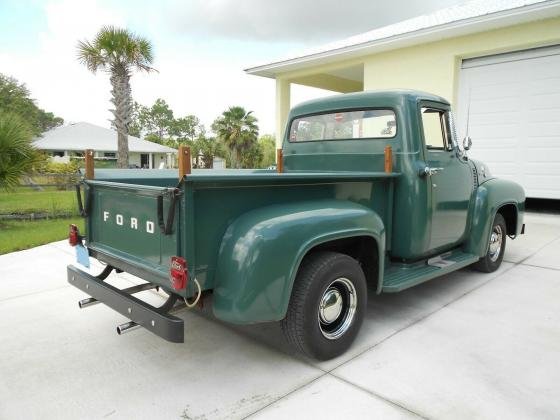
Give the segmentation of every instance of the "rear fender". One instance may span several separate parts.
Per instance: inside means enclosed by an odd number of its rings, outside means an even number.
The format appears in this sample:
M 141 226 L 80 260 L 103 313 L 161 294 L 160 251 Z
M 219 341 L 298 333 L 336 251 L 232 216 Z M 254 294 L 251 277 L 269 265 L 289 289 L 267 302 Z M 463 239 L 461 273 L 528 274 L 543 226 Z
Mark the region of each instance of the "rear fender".
M 309 250 L 320 244 L 337 239 L 359 236 L 371 236 L 378 244 L 379 275 L 382 279 L 385 233 L 382 220 L 375 212 L 361 205 L 349 201 L 333 200 L 309 201 L 270 206 L 257 209 L 244 214 L 234 221 L 227 229 L 220 246 L 214 292 L 213 311 L 217 318 L 234 323 L 250 323 L 272 321 L 283 319 L 287 310 L 293 285 L 300 263 Z
M 474 207 L 472 217 L 471 232 L 469 239 L 465 245 L 465 251 L 483 257 L 486 253 L 490 234 L 494 218 L 499 209 L 505 205 L 512 204 L 515 206 L 517 212 L 515 234 L 520 234 L 523 223 L 525 196 L 523 188 L 514 182 L 501 179 L 492 179 L 478 186 L 476 194 Z

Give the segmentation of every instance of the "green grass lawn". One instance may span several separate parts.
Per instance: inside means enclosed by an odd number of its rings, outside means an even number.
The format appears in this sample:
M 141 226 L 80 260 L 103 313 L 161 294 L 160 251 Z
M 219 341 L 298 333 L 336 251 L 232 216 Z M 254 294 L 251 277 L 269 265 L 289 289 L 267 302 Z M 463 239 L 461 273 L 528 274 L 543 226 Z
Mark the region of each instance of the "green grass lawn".
M 84 231 L 84 219 L 76 217 L 74 218 L 37 220 L 29 221 L 0 221 L 0 254 L 26 249 L 51 242 L 64 239 L 68 237 L 69 224 L 74 223 L 79 227 L 81 233 Z
M 61 215 L 77 215 L 77 200 L 75 191 L 61 191 L 54 189 L 47 189 L 44 191 L 35 191 L 30 188 L 19 188 L 13 192 L 0 192 L 0 214 L 9 214 L 16 213 L 20 214 L 37 213 L 43 212 L 48 213 L 52 218 Z
M 0 191 L 0 214 L 18 214 L 45 213 L 49 214 L 49 219 L 37 220 L 16 220 L 0 219 L 0 254 L 16 251 L 67 238 L 68 234 L 68 226 L 71 222 L 77 224 L 83 230 L 83 219 L 78 216 L 76 195 L 75 191 L 60 191 L 55 188 L 47 188 L 43 191 L 35 191 L 29 188 L 21 187 L 12 192 Z M 56 217 L 69 215 L 72 217 L 56 218 Z

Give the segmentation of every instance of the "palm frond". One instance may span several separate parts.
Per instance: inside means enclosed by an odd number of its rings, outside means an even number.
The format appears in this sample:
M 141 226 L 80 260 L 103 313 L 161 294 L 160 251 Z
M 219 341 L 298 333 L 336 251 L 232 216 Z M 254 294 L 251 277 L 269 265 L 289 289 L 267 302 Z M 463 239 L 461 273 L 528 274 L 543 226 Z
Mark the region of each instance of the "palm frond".
M 31 128 L 22 118 L 15 114 L 11 113 L 0 113 L 0 188 L 9 190 L 18 185 L 19 180 L 37 161 L 38 154 L 32 143 L 32 132 Z
M 139 36 L 126 29 L 116 27 L 108 25 L 102 27 L 95 37 L 92 42 L 86 41 L 82 41 L 78 43 L 78 58 L 90 71 L 95 72 L 102 68 L 110 72 L 116 69 L 121 72 L 128 72 L 132 70 L 151 71 L 155 70 L 151 65 L 154 58 L 152 44 L 145 38 Z
M 85 65 L 88 69 L 94 73 L 102 67 L 106 65 L 106 61 L 102 54 L 102 52 L 94 45 L 87 41 L 78 41 L 78 51 L 77 55 L 80 62 Z

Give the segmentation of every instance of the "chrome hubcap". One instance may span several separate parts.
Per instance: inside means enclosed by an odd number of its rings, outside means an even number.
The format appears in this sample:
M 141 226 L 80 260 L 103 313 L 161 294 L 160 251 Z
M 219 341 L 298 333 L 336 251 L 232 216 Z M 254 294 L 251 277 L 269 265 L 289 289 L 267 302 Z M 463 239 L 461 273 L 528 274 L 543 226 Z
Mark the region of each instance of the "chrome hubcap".
M 337 319 L 341 312 L 343 307 L 343 303 L 341 294 L 337 289 L 331 288 L 325 292 L 322 298 L 320 305 L 319 314 L 320 318 L 323 323 L 331 323 Z
M 356 311 L 357 299 L 356 291 L 352 282 L 346 278 L 338 278 L 331 283 L 325 290 L 319 304 L 318 313 L 318 319 L 320 330 L 325 338 L 333 340 L 339 338 L 350 328 Z
M 502 246 L 503 238 L 503 233 L 502 229 L 500 225 L 493 226 L 493 229 L 490 238 L 489 249 L 488 254 L 491 261 L 495 263 L 499 257 Z

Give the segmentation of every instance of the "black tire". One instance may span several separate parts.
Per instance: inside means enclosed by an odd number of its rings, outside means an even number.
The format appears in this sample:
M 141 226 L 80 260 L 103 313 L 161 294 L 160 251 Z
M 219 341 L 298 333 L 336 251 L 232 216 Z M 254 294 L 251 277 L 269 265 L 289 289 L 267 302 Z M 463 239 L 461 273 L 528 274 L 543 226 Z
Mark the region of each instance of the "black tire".
M 356 260 L 344 254 L 333 252 L 321 251 L 312 254 L 305 258 L 300 267 L 293 288 L 287 313 L 282 322 L 282 329 L 287 340 L 294 348 L 310 357 L 322 360 L 331 359 L 345 352 L 355 339 L 363 321 L 367 303 L 367 286 L 363 271 Z M 336 315 L 338 308 L 340 312 Z
M 505 220 L 501 214 L 497 213 L 493 222 L 491 234 L 490 233 L 485 256 L 481 258 L 478 262 L 472 266 L 479 271 L 489 273 L 496 271 L 500 266 L 502 262 L 506 246 L 507 233 Z M 493 250 L 492 247 L 493 241 L 497 238 L 493 235 L 497 235 L 501 236 L 500 242 L 499 251 Z

